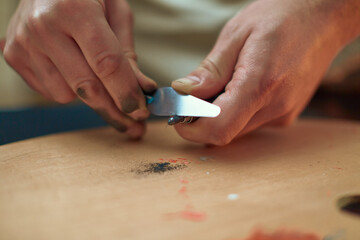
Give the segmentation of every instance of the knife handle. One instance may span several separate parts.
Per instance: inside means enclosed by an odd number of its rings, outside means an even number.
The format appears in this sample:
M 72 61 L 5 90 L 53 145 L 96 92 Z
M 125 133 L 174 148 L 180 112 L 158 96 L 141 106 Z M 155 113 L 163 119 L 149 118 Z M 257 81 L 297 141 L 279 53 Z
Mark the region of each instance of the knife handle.
M 188 124 L 194 122 L 199 118 L 197 117 L 193 117 L 189 116 L 191 117 L 179 116 L 176 115 L 171 117 L 168 120 L 168 125 L 174 125 L 180 123 L 184 123 Z

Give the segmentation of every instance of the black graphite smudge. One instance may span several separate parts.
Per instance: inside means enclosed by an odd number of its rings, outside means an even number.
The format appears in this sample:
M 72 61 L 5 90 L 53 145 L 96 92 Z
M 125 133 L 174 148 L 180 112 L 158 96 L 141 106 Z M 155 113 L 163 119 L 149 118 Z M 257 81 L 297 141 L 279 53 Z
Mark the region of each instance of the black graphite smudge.
M 168 162 L 164 162 L 162 163 L 152 163 L 146 164 L 142 166 L 138 169 L 131 171 L 139 174 L 150 174 L 157 173 L 159 174 L 176 170 L 180 170 L 187 167 L 186 165 L 182 164 L 173 164 Z
M 106 110 L 102 109 L 95 109 L 95 112 L 104 119 L 104 121 L 111 125 L 112 126 L 118 131 L 123 133 L 127 131 L 128 130 L 127 126 L 121 123 L 116 120 L 112 119 L 110 115 Z
M 83 99 L 87 99 L 87 95 L 85 89 L 81 88 L 78 88 L 76 91 L 77 95 Z
M 354 214 L 358 216 L 360 216 L 360 195 L 356 195 L 352 196 L 346 196 L 339 199 L 337 203 L 338 207 L 343 211 Z

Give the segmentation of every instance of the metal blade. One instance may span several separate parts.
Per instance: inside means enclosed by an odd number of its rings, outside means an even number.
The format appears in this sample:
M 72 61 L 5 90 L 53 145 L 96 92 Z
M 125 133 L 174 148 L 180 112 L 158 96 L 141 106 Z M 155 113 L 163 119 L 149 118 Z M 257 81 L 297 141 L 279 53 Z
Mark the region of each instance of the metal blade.
M 190 95 L 186 95 L 180 94 L 170 87 L 165 87 L 157 90 L 155 94 L 148 98 L 148 108 L 152 114 L 160 116 L 175 116 L 173 115 L 181 116 L 204 117 L 216 117 L 220 114 L 221 110 L 219 106 L 210 103 L 203 100 Z

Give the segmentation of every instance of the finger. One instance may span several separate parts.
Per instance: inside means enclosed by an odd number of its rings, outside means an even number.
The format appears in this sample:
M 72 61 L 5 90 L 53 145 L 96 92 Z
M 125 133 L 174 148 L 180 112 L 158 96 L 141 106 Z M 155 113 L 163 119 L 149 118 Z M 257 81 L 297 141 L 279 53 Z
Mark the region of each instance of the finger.
M 85 19 L 82 19 L 78 22 L 83 22 L 87 24 L 84 26 L 80 25 L 82 24 L 72 25 L 70 32 L 79 46 L 86 59 L 93 71 L 95 73 L 109 93 L 117 107 L 125 113 L 129 114 L 140 109 L 147 117 L 149 113 L 146 107 L 145 98 L 127 59 L 122 52 L 121 47 L 116 37 L 105 18 L 101 8 L 94 9 L 88 11 L 93 13 Z
M 133 33 L 133 18 L 132 13 L 127 1 L 121 0 L 114 1 L 112 0 L 107 0 L 106 3 L 106 14 L 108 22 L 111 28 L 115 34 L 123 50 L 123 54 L 127 57 L 131 67 L 137 79 L 140 86 L 145 93 L 152 93 L 156 90 L 157 86 L 156 82 L 146 76 L 140 71 L 138 66 L 136 63 L 136 56 L 134 48 Z
M 105 121 L 112 125 L 118 131 L 127 133 L 132 138 L 139 138 L 145 133 L 145 127 L 143 123 L 135 121 L 120 112 L 107 91 L 88 65 L 76 43 L 72 40 L 62 35 L 54 35 L 52 41 L 49 41 L 50 46 L 49 47 L 49 56 L 64 77 L 68 85 L 81 99 L 83 101 L 101 115 Z M 62 50 L 66 48 L 66 52 Z
M 36 50 L 31 50 L 29 55 L 32 60 L 33 68 L 37 76 L 38 81 L 40 81 L 47 91 L 51 96 L 54 101 L 61 103 L 68 103 L 74 100 L 76 96 L 72 90 L 68 85 L 65 80 L 61 74 L 49 58 L 43 54 Z
M 172 86 L 175 90 L 196 96 L 205 99 L 212 97 L 223 91 L 223 90 L 232 77 L 239 54 L 250 32 L 243 30 L 237 35 L 233 32 L 235 27 L 231 27 L 232 22 L 230 21 L 221 33 L 214 47 L 210 53 L 197 69 L 191 73 L 185 78 L 179 79 L 173 82 L 172 81 Z M 235 35 L 239 37 L 230 37 Z
M 52 99 L 50 94 L 37 78 L 29 64 L 32 62 L 29 59 L 29 55 L 22 46 L 15 42 L 12 42 L 5 44 L 3 52 L 4 52 L 4 58 L 9 65 L 21 76 L 30 87 L 48 99 Z

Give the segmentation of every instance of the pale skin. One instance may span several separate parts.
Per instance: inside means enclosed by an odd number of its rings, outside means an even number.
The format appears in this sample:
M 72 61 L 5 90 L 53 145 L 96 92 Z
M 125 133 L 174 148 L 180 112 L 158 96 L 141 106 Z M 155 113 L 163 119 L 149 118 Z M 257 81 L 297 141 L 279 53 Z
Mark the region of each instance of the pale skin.
M 200 66 L 185 78 L 172 82 L 172 88 L 205 99 L 217 96 L 214 102 L 223 110 L 218 118 L 201 118 L 192 124 L 179 124 L 175 127 L 180 136 L 191 141 L 216 145 L 226 145 L 238 137 L 264 125 L 288 125 L 299 115 L 310 99 L 337 53 L 348 43 L 360 34 L 360 0 L 299 0 L 295 1 L 279 0 L 257 0 L 239 13 L 225 25 L 214 47 Z M 63 103 L 71 101 L 78 95 L 89 106 L 102 113 L 110 123 L 133 138 L 140 138 L 146 130 L 143 121 L 148 115 L 142 90 L 149 93 L 157 88 L 155 82 L 143 75 L 137 67 L 132 40 L 132 28 L 131 11 L 124 0 L 97 1 L 93 0 L 23 0 L 12 20 L 5 40 L 1 44 L 5 59 L 25 80 L 30 86 L 47 98 Z M 84 12 L 79 9 L 90 9 Z
M 172 87 L 176 90 L 206 99 L 221 93 L 214 102 L 223 110 L 218 118 L 201 118 L 197 121 L 189 125 L 182 124 L 175 127 L 177 131 L 182 137 L 191 141 L 216 145 L 225 145 L 237 138 L 253 130 L 265 125 L 285 126 L 293 122 L 302 111 L 310 99 L 337 53 L 350 41 L 360 34 L 360 0 L 314 0 L 310 1 L 260 0 L 253 3 L 230 20 L 223 29 L 214 47 L 202 64 L 185 78 L 173 82 Z

